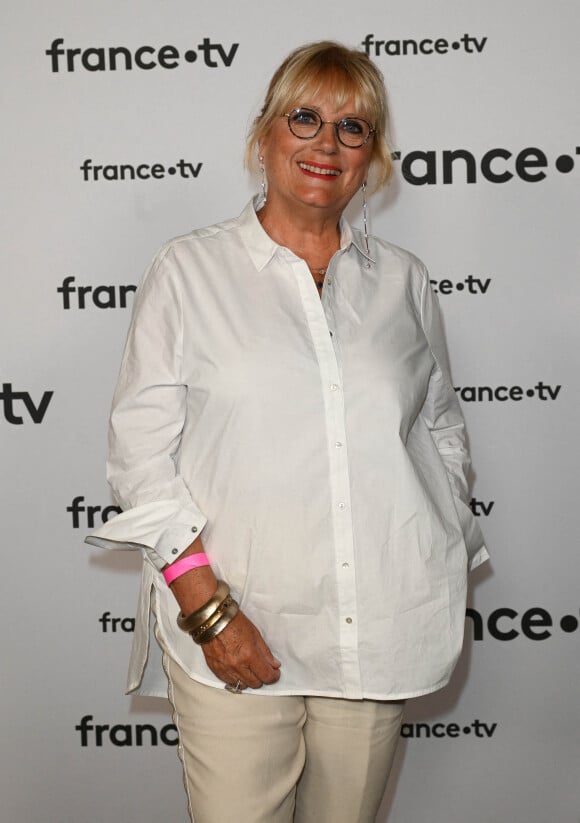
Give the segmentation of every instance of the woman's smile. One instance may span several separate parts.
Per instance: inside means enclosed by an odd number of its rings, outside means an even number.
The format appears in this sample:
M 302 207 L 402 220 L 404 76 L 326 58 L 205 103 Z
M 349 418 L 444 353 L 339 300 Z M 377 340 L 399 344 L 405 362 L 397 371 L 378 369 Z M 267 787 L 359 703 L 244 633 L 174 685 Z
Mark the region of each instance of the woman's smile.
M 341 170 L 337 167 L 319 163 L 299 161 L 298 165 L 304 173 L 310 176 L 329 178 L 337 177 L 341 174 Z

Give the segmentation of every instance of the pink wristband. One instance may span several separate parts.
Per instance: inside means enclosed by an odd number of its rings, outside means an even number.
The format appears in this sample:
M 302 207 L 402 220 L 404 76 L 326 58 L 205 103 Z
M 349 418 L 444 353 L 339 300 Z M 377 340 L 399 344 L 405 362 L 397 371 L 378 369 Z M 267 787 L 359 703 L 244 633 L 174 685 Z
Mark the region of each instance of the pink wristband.
M 199 552 L 178 560 L 171 565 L 162 572 L 168 586 L 176 579 L 191 570 L 203 566 L 209 565 L 209 560 L 204 552 Z

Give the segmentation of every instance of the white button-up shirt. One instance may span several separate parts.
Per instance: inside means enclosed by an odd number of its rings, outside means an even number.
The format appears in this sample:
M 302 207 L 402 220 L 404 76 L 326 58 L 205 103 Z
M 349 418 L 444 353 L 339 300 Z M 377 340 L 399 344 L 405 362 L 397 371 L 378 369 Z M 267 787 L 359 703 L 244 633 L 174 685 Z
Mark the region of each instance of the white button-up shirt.
M 421 695 L 443 686 L 449 679 L 462 645 L 467 571 L 487 558 L 480 530 L 467 505 L 467 456 L 462 415 L 450 378 L 437 303 L 424 266 L 412 254 L 372 237 L 368 256 L 360 232 L 341 222 L 341 246 L 330 261 L 321 300 L 307 264 L 290 250 L 276 244 L 262 229 L 251 202 L 238 218 L 173 239 L 160 250 L 139 288 L 113 405 L 110 430 L 109 481 L 123 511 L 87 539 L 98 546 L 142 548 L 145 558 L 140 605 L 127 688 L 151 694 L 166 694 L 162 672 L 147 671 L 151 595 L 161 643 L 193 678 L 208 685 L 224 686 L 206 666 L 201 648 L 176 627 L 178 606 L 159 571 L 200 535 L 216 575 L 227 581 L 246 615 L 255 623 L 282 664 L 280 681 L 256 693 L 324 695 L 351 698 L 395 699 Z

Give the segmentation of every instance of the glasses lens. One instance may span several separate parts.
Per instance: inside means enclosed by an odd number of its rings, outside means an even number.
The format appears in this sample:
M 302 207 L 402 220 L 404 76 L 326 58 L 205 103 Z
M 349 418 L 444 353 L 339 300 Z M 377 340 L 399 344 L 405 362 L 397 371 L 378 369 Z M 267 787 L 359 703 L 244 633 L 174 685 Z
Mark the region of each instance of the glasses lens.
M 295 136 L 304 139 L 311 138 L 315 136 L 320 128 L 321 123 L 321 119 L 317 112 L 309 109 L 301 108 L 292 111 L 288 117 L 288 121 L 290 129 Z
M 344 145 L 351 147 L 359 147 L 363 145 L 369 137 L 370 131 L 369 125 L 364 120 L 357 118 L 345 118 L 338 123 L 338 132 L 339 138 Z

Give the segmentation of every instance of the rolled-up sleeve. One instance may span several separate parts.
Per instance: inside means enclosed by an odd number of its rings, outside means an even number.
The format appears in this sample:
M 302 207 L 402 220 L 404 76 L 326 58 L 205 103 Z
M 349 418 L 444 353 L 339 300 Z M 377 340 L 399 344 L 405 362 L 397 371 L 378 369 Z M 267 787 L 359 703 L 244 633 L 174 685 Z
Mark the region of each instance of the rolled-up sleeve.
M 435 362 L 422 413 L 447 472 L 467 550 L 470 569 L 474 569 L 489 557 L 481 530 L 468 504 L 468 474 L 471 463 L 467 447 L 464 418 L 451 380 L 449 363 L 438 300 L 430 285 L 428 276 L 425 270 L 421 301 L 421 322 Z
M 87 537 L 87 543 L 105 548 L 141 549 L 158 570 L 176 558 L 203 530 L 206 519 L 195 503 L 186 485 L 176 469 L 175 457 L 179 448 L 186 412 L 187 387 L 182 380 L 183 318 L 175 267 L 172 263 L 171 245 L 167 245 L 157 255 L 138 289 L 110 417 L 107 477 L 115 499 L 124 511 Z

